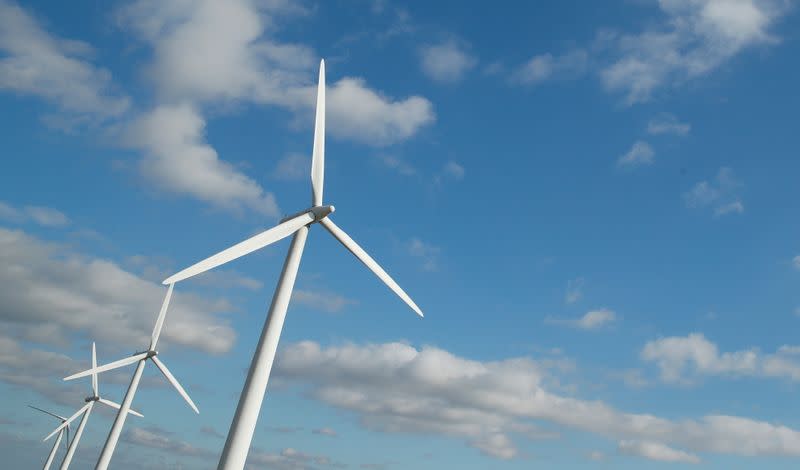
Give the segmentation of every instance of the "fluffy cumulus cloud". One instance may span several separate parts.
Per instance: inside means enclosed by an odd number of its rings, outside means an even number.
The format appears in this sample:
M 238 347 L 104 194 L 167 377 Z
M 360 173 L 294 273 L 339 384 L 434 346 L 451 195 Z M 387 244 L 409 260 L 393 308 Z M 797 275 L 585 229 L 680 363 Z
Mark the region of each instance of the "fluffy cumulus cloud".
M 684 193 L 683 197 L 685 202 L 688 207 L 698 209 L 708 208 L 712 209 L 715 217 L 720 217 L 729 214 L 740 213 L 744 212 L 744 206 L 739 197 L 738 193 L 741 183 L 735 178 L 732 169 L 725 167 L 721 167 L 713 180 L 706 180 L 698 182 L 688 191 Z
M 273 36 L 278 22 L 304 11 L 289 2 L 252 2 L 248 0 L 221 2 L 206 0 L 197 2 L 141 0 L 119 11 L 120 22 L 153 48 L 154 59 L 149 69 L 149 75 L 159 91 L 162 101 L 171 103 L 178 102 L 207 103 L 225 101 L 247 101 L 280 106 L 290 109 L 311 124 L 316 97 L 316 59 L 314 53 L 304 45 L 277 41 Z M 434 119 L 432 104 L 426 98 L 414 96 L 397 101 L 368 87 L 362 78 L 345 77 L 329 85 L 327 96 L 328 131 L 335 136 L 374 145 L 387 145 L 410 137 Z
M 93 48 L 84 42 L 57 37 L 49 34 L 29 12 L 12 2 L 0 0 L 0 49 L 3 53 L 0 59 L 0 88 L 22 94 L 34 95 L 52 102 L 62 111 L 68 113 L 75 119 L 101 120 L 121 114 L 129 108 L 129 99 L 114 89 L 110 72 L 91 63 Z
M 628 440 L 623 440 L 618 443 L 618 451 L 623 454 L 637 456 L 652 460 L 665 462 L 688 463 L 695 464 L 700 463 L 700 459 L 695 455 L 682 451 L 671 448 L 661 443 L 648 441 Z
M 694 419 L 671 420 L 647 414 L 625 413 L 598 401 L 588 401 L 549 392 L 553 371 L 545 362 L 523 357 L 494 361 L 474 361 L 435 347 L 416 348 L 407 344 L 395 343 L 323 347 L 315 342 L 305 341 L 284 346 L 279 356 L 275 371 L 282 378 L 309 386 L 313 397 L 332 406 L 357 414 L 365 427 L 378 431 L 439 434 L 459 439 L 478 450 L 499 459 L 513 458 L 519 455 L 515 439 L 553 438 L 553 433 L 543 433 L 533 422 L 547 422 L 560 427 L 587 432 L 611 439 L 655 442 L 693 452 L 708 452 L 741 455 L 769 455 L 800 456 L 800 432 L 784 426 L 734 416 L 712 415 Z
M 786 2 L 778 0 L 658 0 L 658 6 L 665 18 L 660 24 L 637 34 L 605 35 L 603 40 L 608 42 L 616 58 L 601 71 L 602 81 L 608 90 L 624 93 L 626 102 L 631 103 L 647 101 L 657 89 L 706 75 L 711 72 L 742 51 L 755 46 L 774 43 L 776 39 L 770 29 L 786 10 Z
M 217 152 L 204 141 L 205 121 L 195 108 L 187 104 L 173 106 L 161 106 L 142 116 L 129 129 L 129 144 L 142 150 L 146 156 L 140 161 L 140 170 L 144 176 L 165 191 L 189 195 L 218 207 L 237 209 L 247 209 L 271 216 L 276 216 L 280 213 L 274 196 L 264 191 L 260 185 L 236 169 L 230 164 L 220 159 Z
M 669 337 L 647 342 L 640 354 L 642 360 L 656 364 L 660 371 L 661 380 L 671 383 L 687 383 L 700 376 L 757 377 L 781 378 L 793 381 L 800 381 L 800 358 L 798 354 L 800 347 L 794 346 L 782 346 L 773 354 L 765 354 L 754 348 L 731 352 L 720 352 L 717 345 L 707 339 L 701 333 L 692 333 L 684 337 Z
M 528 85 L 535 85 L 553 79 L 560 79 L 574 77 L 583 73 L 587 67 L 588 63 L 588 55 L 586 51 L 578 49 L 559 56 L 555 56 L 549 53 L 539 55 L 535 56 L 516 70 L 513 75 L 511 80 Z
M 549 316 L 545 318 L 545 322 L 550 324 L 561 325 L 587 330 L 595 330 L 609 325 L 617 320 L 615 312 L 606 308 L 592 310 L 578 318 L 565 318 Z
M 623 168 L 631 168 L 640 166 L 651 165 L 655 159 L 655 153 L 651 146 L 646 141 L 636 141 L 632 146 L 629 151 L 622 155 L 617 160 L 617 166 Z
M 83 255 L 67 247 L 43 241 L 22 231 L 0 228 L 0 298 L 4 299 L 0 306 L 0 321 L 6 328 L 24 338 L 49 344 L 64 344 L 72 333 L 86 334 L 93 338 L 103 338 L 105 343 L 128 349 L 140 348 L 147 343 L 157 314 L 166 291 L 159 283 L 148 281 L 124 269 L 113 261 Z M 236 334 L 221 314 L 231 309 L 225 300 L 201 297 L 181 292 L 179 288 L 175 293 L 163 334 L 165 344 L 176 344 L 212 353 L 224 353 L 232 347 Z
M 420 58 L 422 70 L 428 77 L 435 81 L 449 83 L 456 82 L 462 79 L 465 74 L 477 64 L 477 60 L 468 53 L 463 45 L 456 41 L 452 40 L 437 44 L 423 46 L 420 50 Z

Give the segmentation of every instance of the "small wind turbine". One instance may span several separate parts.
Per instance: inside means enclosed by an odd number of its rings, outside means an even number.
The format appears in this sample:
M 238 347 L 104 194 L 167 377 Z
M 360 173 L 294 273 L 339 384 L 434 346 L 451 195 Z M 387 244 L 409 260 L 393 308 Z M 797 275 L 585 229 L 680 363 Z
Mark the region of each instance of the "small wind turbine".
M 106 470 L 109 464 L 121 432 L 139 383 L 146 361 L 151 360 L 195 412 L 199 413 L 198 409 L 187 393 L 162 361 L 158 359 L 156 347 L 164 322 L 167 309 L 172 293 L 174 285 L 170 284 L 152 333 L 150 345 L 146 351 L 134 355 L 99 367 L 93 364 L 93 368 L 64 378 L 64 380 L 70 380 L 114 369 L 138 362 L 128 389 L 115 419 L 95 468 L 97 470 Z
M 311 174 L 312 190 L 312 206 L 282 220 L 279 225 L 216 254 L 166 279 L 163 283 L 171 285 L 238 258 L 294 234 L 272 301 L 227 438 L 218 466 L 219 470 L 241 470 L 244 466 L 266 389 L 270 373 L 310 225 L 319 223 L 365 265 L 421 317 L 423 312 L 389 275 L 354 241 L 328 217 L 335 210 L 333 205 L 323 205 L 325 110 L 325 75 L 324 60 L 320 65 Z
M 61 465 L 59 470 L 67 470 L 70 464 L 81 437 L 86 424 L 95 402 L 99 402 L 108 406 L 119 410 L 122 406 L 112 401 L 104 398 L 99 395 L 98 379 L 96 373 L 91 373 L 92 377 L 92 395 L 85 398 L 86 404 L 68 419 L 63 420 L 63 423 L 44 439 L 46 441 L 56 433 L 59 433 L 81 414 L 83 415 L 78 427 L 72 440 L 69 444 L 67 452 Z M 93 369 L 97 367 L 95 342 L 92 343 L 92 363 Z M 144 416 L 133 410 L 127 410 L 127 412 L 139 417 Z
M 67 423 L 59 432 L 51 450 L 49 453 L 42 470 L 48 470 L 53 461 L 60 443 L 64 434 L 66 434 L 65 448 L 69 442 L 69 424 Z M 27 406 L 31 408 L 47 414 L 60 420 L 63 424 L 67 422 L 67 419 L 63 417 L 31 405 Z

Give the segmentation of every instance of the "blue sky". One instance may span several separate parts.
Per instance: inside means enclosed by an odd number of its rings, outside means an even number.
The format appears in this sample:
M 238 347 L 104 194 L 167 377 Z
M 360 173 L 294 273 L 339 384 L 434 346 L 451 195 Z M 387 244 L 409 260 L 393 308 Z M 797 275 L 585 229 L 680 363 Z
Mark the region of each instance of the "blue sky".
M 161 279 L 308 206 L 315 80 L 320 57 L 326 59 L 328 87 L 326 201 L 338 207 L 334 219 L 384 266 L 427 314 L 422 321 L 325 232 L 312 227 L 250 456 L 251 468 L 570 468 L 794 468 L 800 453 L 800 418 L 795 407 L 800 377 L 800 243 L 797 110 L 800 105 L 796 3 L 786 0 L 682 0 L 508 4 L 352 2 L 230 1 L 41 2 L 23 4 L 0 0 L 0 124 L 4 130 L 0 199 L 0 452 L 14 469 L 39 465 L 50 447 L 39 440 L 57 424 L 23 406 L 29 403 L 66 415 L 79 408 L 91 385 L 59 380 L 89 365 L 91 342 L 96 341 L 101 364 L 144 348 L 165 291 Z M 196 416 L 153 370 L 147 371 L 134 405 L 146 418 L 130 418 L 113 461 L 118 468 L 210 468 L 217 461 L 289 242 L 285 241 L 177 286 L 159 350 L 201 410 Z M 74 464 L 92 466 L 114 416 L 102 410 L 91 417 Z M 100 376 L 101 392 L 119 402 L 131 369 Z

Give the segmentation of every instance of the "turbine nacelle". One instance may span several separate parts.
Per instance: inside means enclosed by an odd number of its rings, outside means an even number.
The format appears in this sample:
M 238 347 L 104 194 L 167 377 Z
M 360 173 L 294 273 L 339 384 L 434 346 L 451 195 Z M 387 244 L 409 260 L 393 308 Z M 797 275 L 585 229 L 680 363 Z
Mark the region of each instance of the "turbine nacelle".
M 335 211 L 335 207 L 332 205 L 323 205 L 319 206 L 314 206 L 308 209 L 306 209 L 285 217 L 281 219 L 279 223 L 283 223 L 297 217 L 305 214 L 309 214 L 314 219 L 308 223 L 310 224 L 317 223 Z

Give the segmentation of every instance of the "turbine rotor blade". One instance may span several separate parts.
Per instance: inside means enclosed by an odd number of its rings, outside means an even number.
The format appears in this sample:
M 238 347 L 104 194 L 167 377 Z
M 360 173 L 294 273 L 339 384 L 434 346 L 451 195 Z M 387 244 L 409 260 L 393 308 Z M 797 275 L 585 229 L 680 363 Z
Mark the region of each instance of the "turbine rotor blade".
M 49 439 L 54 435 L 66 427 L 86 410 L 94 402 L 89 402 L 81 408 L 74 414 L 60 425 L 52 432 L 46 437 L 45 437 L 43 441 L 47 441 Z
M 98 396 L 98 382 L 97 373 L 93 371 L 92 376 L 92 382 L 93 396 Z M 92 369 L 97 369 L 96 350 L 95 342 L 92 342 Z
M 173 386 L 189 405 L 197 414 L 199 414 L 199 410 L 191 399 L 188 394 L 168 369 L 163 362 L 162 362 L 154 355 L 151 359 L 159 369 L 165 377 Z
M 54 417 L 63 421 L 67 420 L 63 417 L 45 410 L 31 405 L 26 405 L 29 407 Z
M 151 341 L 150 345 L 149 350 L 154 350 L 159 339 L 167 311 L 170 300 L 173 292 L 174 284 L 169 284 L 169 287 L 160 311 L 151 337 Z
M 121 405 L 114 402 L 110 400 L 103 398 L 99 398 L 99 402 L 104 404 L 110 407 L 114 408 L 118 410 L 121 408 Z M 143 418 L 144 416 L 140 413 L 134 410 L 130 409 L 129 408 L 128 413 Z
M 205 259 L 177 273 L 163 281 L 163 284 L 172 284 L 186 279 L 243 256 L 280 240 L 292 234 L 300 228 L 314 221 L 314 216 L 309 212 L 305 212 L 276 226 Z
M 410 307 L 421 317 L 424 316 L 421 310 L 405 292 L 380 266 L 372 257 L 368 254 L 351 238 L 346 233 L 333 223 L 329 216 L 319 221 L 333 236 L 353 254 L 394 292 Z
M 325 100 L 325 65 L 324 60 L 321 60 L 320 65 L 318 89 L 316 107 L 315 128 L 312 159 L 311 177 L 312 187 L 312 202 L 313 206 L 318 206 L 322 205 L 323 198 L 324 176 L 324 158 L 325 136 L 325 115 L 326 111 Z
M 65 447 L 68 451 L 70 439 L 69 434 L 70 436 L 70 429 L 68 425 L 63 431 L 66 435 Z
M 90 375 L 99 373 L 129 365 L 147 357 L 148 353 L 142 353 L 116 361 L 94 368 L 80 372 L 64 378 L 64 381 L 72 380 Z

